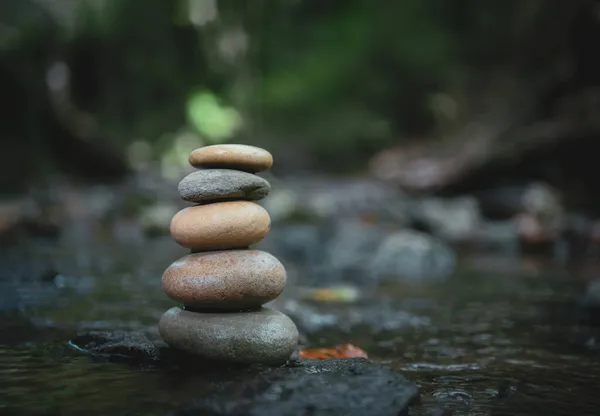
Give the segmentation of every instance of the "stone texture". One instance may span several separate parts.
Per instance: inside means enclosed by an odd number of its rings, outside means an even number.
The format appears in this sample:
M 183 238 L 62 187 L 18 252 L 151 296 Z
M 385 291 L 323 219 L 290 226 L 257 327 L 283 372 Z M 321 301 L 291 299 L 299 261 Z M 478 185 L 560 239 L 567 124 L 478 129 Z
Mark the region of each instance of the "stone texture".
M 211 415 L 248 416 L 365 416 L 369 415 L 386 416 L 408 416 L 409 406 L 419 401 L 419 390 L 416 385 L 388 367 L 361 358 L 349 359 L 312 360 L 306 359 L 290 362 L 288 366 L 256 370 L 248 369 L 245 373 L 236 375 L 235 380 L 223 383 L 198 399 L 169 414 L 171 416 Z
M 183 257 L 171 265 L 164 273 L 162 279 L 162 286 L 166 294 L 172 299 L 197 310 L 224 310 L 231 311 L 247 309 L 255 309 L 278 297 L 284 289 L 286 281 L 286 273 L 285 269 L 279 260 L 267 252 L 256 250 L 230 250 L 199 253 L 194 253 Z
M 180 211 L 173 217 L 170 227 L 171 235 L 176 242 L 184 247 L 197 250 L 215 250 L 241 248 L 245 248 L 262 240 L 268 233 L 270 229 L 270 218 L 266 210 L 256 203 L 244 201 L 229 201 L 191 207 L 186 208 Z
M 186 176 L 179 184 L 178 189 L 181 196 L 184 200 L 201 203 L 222 200 L 258 200 L 266 197 L 269 193 L 271 188 L 269 182 L 262 178 L 253 174 L 236 170 L 226 169 L 208 169 L 194 172 Z
M 192 151 L 189 157 L 189 163 L 193 166 L 199 168 L 228 168 L 250 172 L 258 172 L 265 171 L 271 168 L 273 161 L 272 155 L 268 151 L 254 146 L 235 144 L 223 144 L 202 147 Z
M 159 331 L 165 342 L 171 347 L 200 357 L 206 360 L 248 364 L 282 365 L 288 360 L 296 348 L 298 340 L 298 330 L 290 318 L 278 311 L 267 308 L 249 312 L 215 313 L 197 313 L 175 307 L 168 310 L 162 317 L 159 323 Z

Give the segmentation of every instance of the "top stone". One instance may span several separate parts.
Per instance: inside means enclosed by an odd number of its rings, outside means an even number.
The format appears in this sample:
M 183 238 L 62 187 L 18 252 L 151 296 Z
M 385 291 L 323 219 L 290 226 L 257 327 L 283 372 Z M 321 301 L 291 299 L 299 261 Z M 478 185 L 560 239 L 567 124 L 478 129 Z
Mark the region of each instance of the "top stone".
M 239 170 L 253 173 L 265 171 L 271 168 L 273 161 L 273 157 L 268 151 L 254 146 L 235 144 L 222 144 L 220 145 L 212 145 L 199 148 L 191 152 L 189 159 L 190 164 L 197 168 L 223 168 Z

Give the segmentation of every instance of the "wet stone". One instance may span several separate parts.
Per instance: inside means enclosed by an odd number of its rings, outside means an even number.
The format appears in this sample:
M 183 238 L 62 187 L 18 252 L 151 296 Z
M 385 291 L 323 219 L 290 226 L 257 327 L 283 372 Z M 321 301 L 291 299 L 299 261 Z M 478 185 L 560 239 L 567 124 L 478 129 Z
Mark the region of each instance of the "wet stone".
M 89 354 L 93 356 L 98 356 L 108 358 L 143 360 L 158 360 L 160 356 L 159 348 L 144 335 L 140 333 L 123 331 L 115 331 L 113 332 L 90 332 L 78 335 L 69 341 L 68 345 L 75 350 Z
M 250 173 L 228 169 L 209 169 L 193 172 L 185 177 L 179 184 L 178 188 L 180 195 L 184 200 L 201 203 L 222 200 L 259 200 L 264 198 L 269 194 L 271 187 L 268 181 L 260 177 Z
M 279 260 L 267 252 L 256 250 L 228 250 L 189 254 L 174 262 L 164 273 L 162 279 L 162 285 L 165 292 L 170 298 L 196 310 L 212 310 L 233 311 L 247 309 L 259 308 L 264 304 L 278 297 L 284 289 L 286 281 L 286 273 L 285 269 Z
M 391 416 L 401 416 L 408 415 L 408 406 L 419 398 L 419 391 L 416 385 L 388 367 L 358 358 L 351 359 L 310 360 L 306 359 L 295 361 L 284 367 L 263 369 L 237 375 L 234 381 L 223 384 L 218 390 L 171 413 L 170 416 L 185 416 L 202 414 L 243 416 L 286 416 L 307 415 L 362 416 L 366 415 Z
M 289 359 L 296 348 L 298 341 L 298 331 L 292 320 L 282 313 L 272 309 L 265 308 L 253 311 L 224 313 L 198 313 L 175 307 L 167 311 L 162 317 L 159 323 L 159 329 L 161 336 L 170 347 L 199 357 L 208 360 L 247 364 L 282 365 Z

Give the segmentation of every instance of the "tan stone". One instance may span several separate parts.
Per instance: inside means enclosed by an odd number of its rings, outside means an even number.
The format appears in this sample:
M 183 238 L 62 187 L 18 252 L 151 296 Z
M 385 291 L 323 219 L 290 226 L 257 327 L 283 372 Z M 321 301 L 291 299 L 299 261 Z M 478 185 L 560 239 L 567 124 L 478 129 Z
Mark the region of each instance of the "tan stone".
M 250 172 L 261 172 L 270 169 L 273 163 L 273 157 L 269 152 L 261 148 L 253 146 L 237 144 L 222 144 L 202 147 L 192 151 L 189 157 L 189 163 L 193 166 L 199 168 L 224 168 L 240 170 Z
M 255 309 L 278 297 L 284 289 L 286 281 L 286 270 L 279 260 L 267 252 L 256 250 L 228 250 L 189 254 L 174 262 L 164 273 L 162 277 L 162 287 L 170 298 L 196 310 L 211 310 L 234 311 Z
M 229 201 L 189 207 L 181 210 L 173 218 L 170 226 L 171 236 L 181 246 L 197 250 L 218 250 L 240 248 L 245 248 L 262 240 L 268 233 L 270 229 L 270 217 L 266 210 L 256 203 L 245 201 Z

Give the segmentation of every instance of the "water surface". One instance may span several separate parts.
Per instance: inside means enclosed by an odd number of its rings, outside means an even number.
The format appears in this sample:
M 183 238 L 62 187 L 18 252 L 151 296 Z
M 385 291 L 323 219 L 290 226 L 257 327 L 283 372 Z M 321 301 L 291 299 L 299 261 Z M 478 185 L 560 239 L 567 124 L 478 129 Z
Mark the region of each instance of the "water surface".
M 423 324 L 375 333 L 368 327 L 358 327 L 350 332 L 330 330 L 306 335 L 310 345 L 316 347 L 350 342 L 366 350 L 373 360 L 387 363 L 420 385 L 423 403 L 414 407 L 411 414 L 426 415 L 438 408 L 451 410 L 457 415 L 593 415 L 600 406 L 600 368 L 597 348 L 599 344 L 593 314 L 578 305 L 586 283 L 579 275 L 551 262 L 538 263 L 492 256 L 464 258 L 459 273 L 449 279 L 417 284 L 390 283 L 363 299 L 363 303 L 388 301 L 420 318 Z M 92 330 L 138 330 L 157 338 L 156 323 L 162 313 L 174 304 L 160 290 L 160 275 L 167 265 L 186 252 L 160 239 L 147 246 L 116 246 L 108 244 L 81 246 L 76 250 L 51 246 L 35 250 L 35 259 L 49 259 L 61 273 L 59 295 L 40 284 L 24 283 L 15 293 L 23 299 L 28 296 L 33 300 L 23 303 L 21 311 L 4 311 L 0 334 L 0 414 L 66 414 L 162 415 L 210 391 L 210 375 L 127 365 L 94 360 L 66 348 L 66 341 L 78 332 Z M 296 292 L 292 284 L 284 296 L 294 297 Z M 49 302 L 34 301 L 46 295 Z

